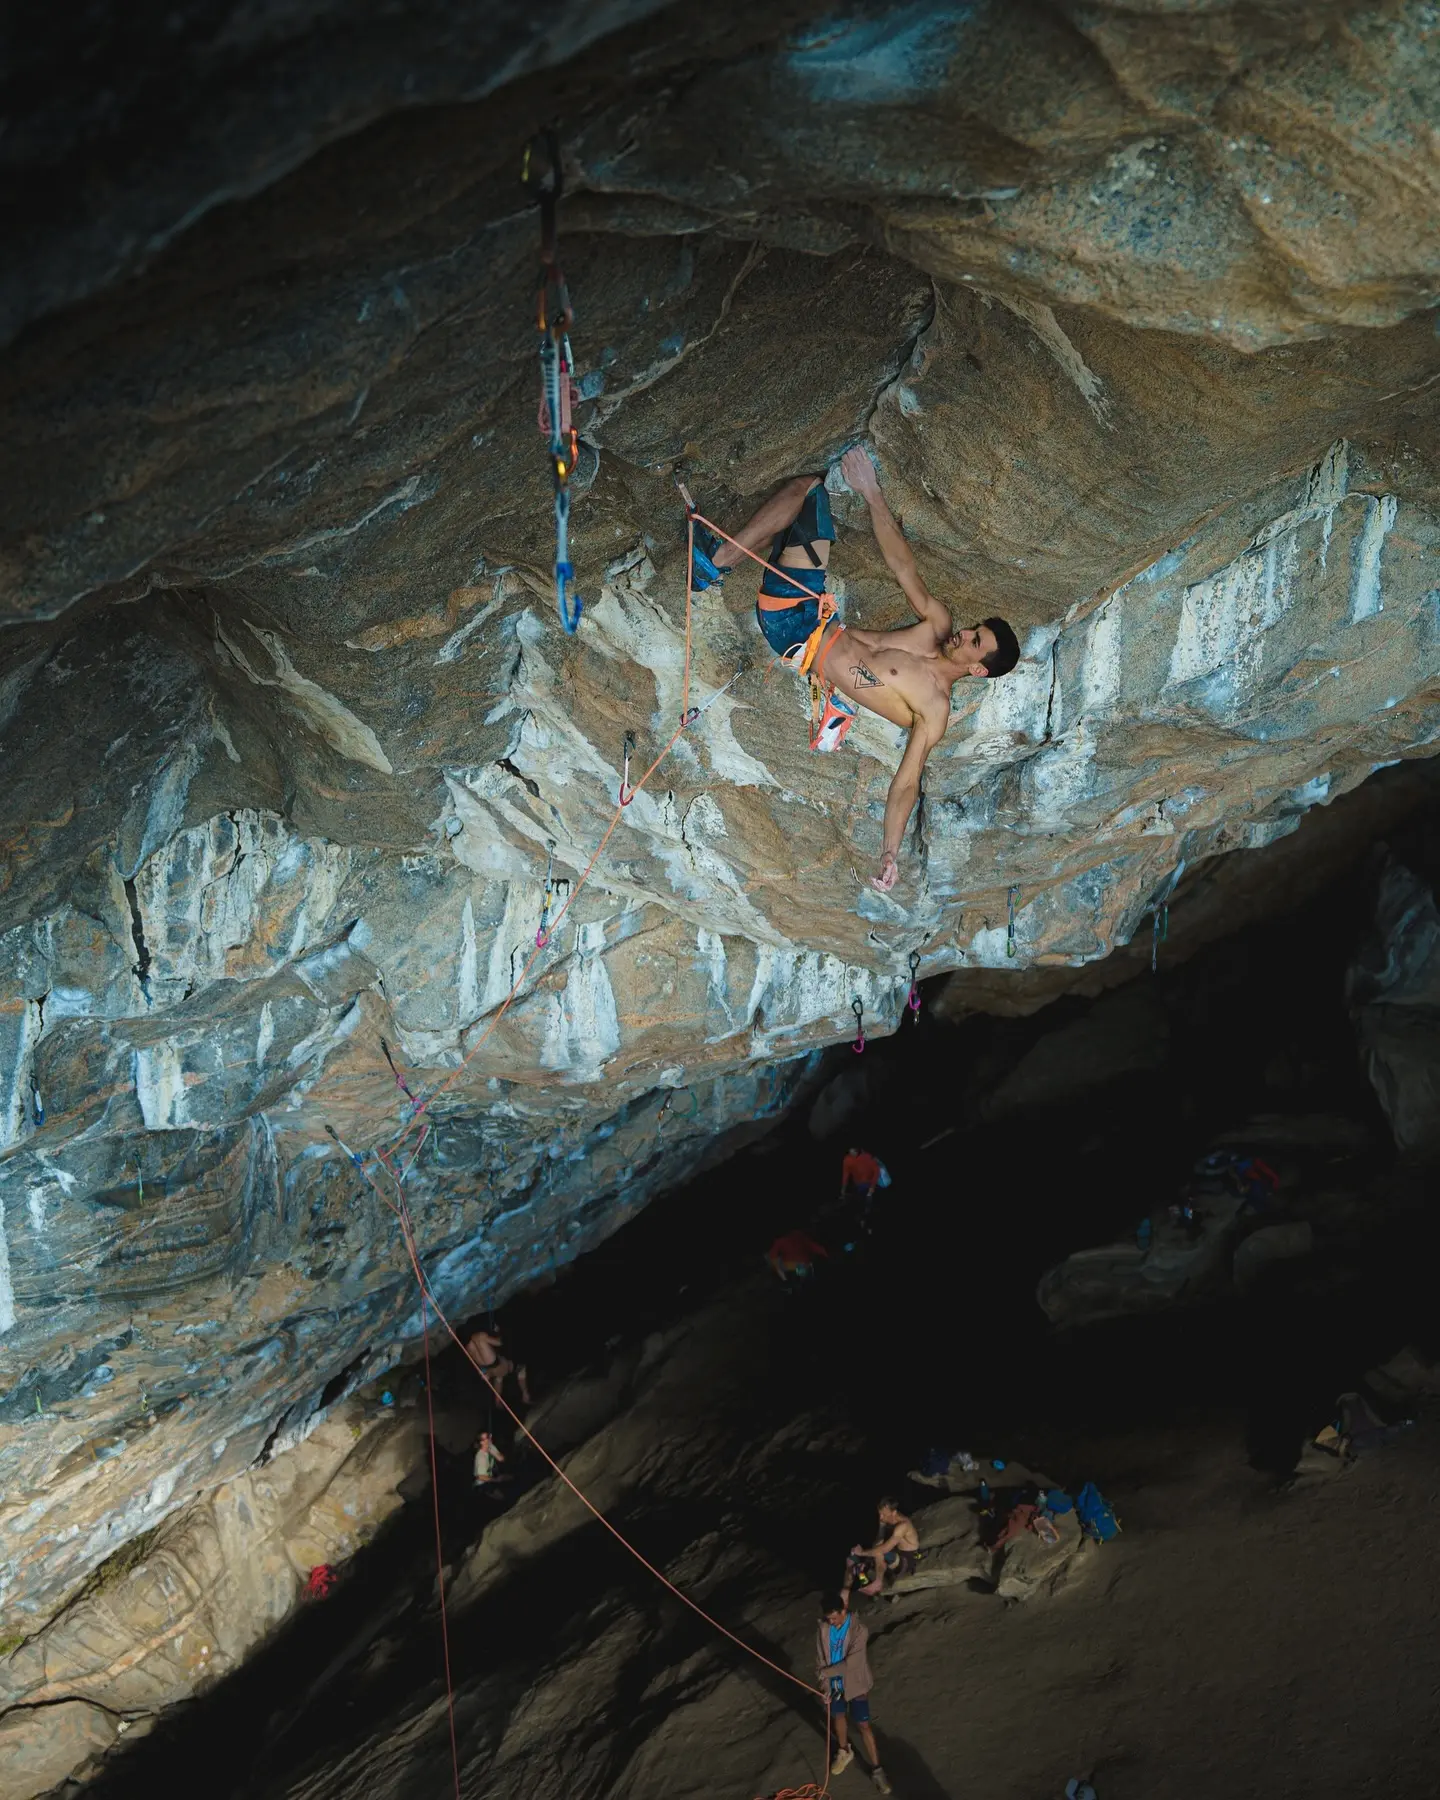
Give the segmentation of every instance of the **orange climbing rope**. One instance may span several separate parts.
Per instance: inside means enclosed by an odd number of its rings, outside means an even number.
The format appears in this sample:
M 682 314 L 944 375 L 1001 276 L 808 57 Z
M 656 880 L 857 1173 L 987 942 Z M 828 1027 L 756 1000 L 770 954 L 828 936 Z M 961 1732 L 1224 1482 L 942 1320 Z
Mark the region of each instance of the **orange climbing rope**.
M 594 870 L 626 808 L 648 782 L 683 733 L 727 689 L 721 688 L 702 708 L 689 705 L 693 641 L 693 549 L 695 524 L 701 523 L 763 567 L 783 577 L 782 572 L 699 513 L 684 488 L 688 524 L 684 670 L 680 722 L 640 779 L 630 785 L 627 764 L 616 809 L 592 856 L 553 921 L 537 935 L 536 946 L 490 1021 L 457 1067 L 427 1095 L 413 1101 L 409 1119 L 388 1146 L 370 1151 L 395 1184 L 397 1202 L 392 1203 L 371 1180 L 362 1157 L 347 1149 L 328 1124 L 326 1128 L 371 1189 L 397 1219 L 420 1294 L 436 1532 L 437 1574 L 453 1776 L 457 1800 L 461 1791 L 445 1590 L 427 1314 L 431 1308 L 446 1332 L 474 1368 L 465 1345 L 436 1298 L 422 1268 L 403 1184 L 415 1166 L 431 1128 L 427 1122 L 404 1170 L 398 1173 L 391 1160 L 425 1112 L 455 1083 L 500 1023 L 554 932 Z M 495 1383 L 486 1385 L 527 1441 L 599 1524 L 681 1603 L 741 1650 L 810 1695 L 818 1694 L 807 1682 L 761 1653 L 713 1617 L 658 1569 L 610 1522 L 531 1432 Z M 820 1782 L 776 1791 L 768 1800 L 827 1800 L 832 1719 L 826 1703 L 825 1771 Z M 817 1697 L 829 1700 L 822 1686 Z M 829 618 L 821 621 L 820 637 Z
M 514 982 L 485 1028 L 458 1065 L 426 1095 L 414 1103 L 404 1126 L 385 1148 L 392 1156 L 408 1137 L 419 1119 L 460 1077 L 500 1023 L 564 917 L 587 882 L 631 800 L 643 789 L 680 737 L 726 689 L 722 688 L 700 708 L 689 704 L 692 657 L 693 591 L 692 579 L 694 518 L 691 514 L 688 533 L 684 668 L 680 722 L 640 779 L 630 786 L 627 773 L 622 779 L 620 799 L 602 837 L 570 893 L 532 951 Z M 741 673 L 737 670 L 727 688 Z
M 680 485 L 687 511 L 685 643 L 680 722 L 650 765 L 633 785 L 628 782 L 628 756 L 618 803 L 603 836 L 564 903 L 549 924 L 491 1019 L 459 1064 L 427 1094 L 413 1103 L 409 1118 L 385 1147 L 384 1154 L 394 1155 L 432 1104 L 453 1086 L 501 1022 L 557 928 L 587 882 L 629 804 L 645 786 L 681 736 L 739 677 L 743 663 L 728 683 L 700 707 L 689 705 L 692 661 L 693 612 L 693 554 L 695 525 L 701 523 L 764 568 L 783 578 L 785 573 L 732 537 L 699 512 L 684 487 Z M 381 1155 L 379 1145 L 371 1148 Z
M 738 1648 L 811 1696 L 827 1696 L 749 1644 L 706 1611 L 642 1554 L 590 1499 L 537 1438 L 506 1399 L 499 1383 L 485 1383 L 525 1439 L 602 1527 L 679 1601 Z M 358 1158 L 350 1156 L 366 1184 L 397 1220 L 421 1298 L 422 1328 L 425 1336 L 427 1403 L 430 1391 L 427 1309 L 432 1309 L 447 1333 L 482 1380 L 486 1379 L 473 1362 L 463 1341 L 436 1298 L 422 1267 L 403 1183 L 416 1165 L 424 1137 L 401 1174 L 381 1152 L 374 1153 L 396 1187 L 396 1201 L 390 1201 L 373 1182 Z M 440 1577 L 440 1601 L 453 1765 L 457 1797 L 459 1793 L 459 1768 L 454 1719 L 454 1696 L 449 1654 L 442 1567 Z M 820 1784 L 807 1783 L 798 1788 L 779 1790 L 769 1800 L 826 1800 L 831 1739 L 830 1708 L 826 1705 L 825 1771 Z M 432 1404 L 431 1417 L 432 1488 L 436 1496 L 437 1557 L 442 1559 Z

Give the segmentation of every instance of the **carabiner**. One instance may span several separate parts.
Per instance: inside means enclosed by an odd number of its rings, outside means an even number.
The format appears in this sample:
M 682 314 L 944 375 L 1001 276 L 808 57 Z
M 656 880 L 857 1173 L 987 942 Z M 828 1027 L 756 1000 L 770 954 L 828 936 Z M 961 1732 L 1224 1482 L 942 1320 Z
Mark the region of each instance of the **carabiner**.
M 855 1015 L 857 1023 L 857 1037 L 852 1046 L 853 1053 L 860 1054 L 864 1052 L 866 1045 L 863 1020 L 864 1009 L 861 1000 L 857 997 L 852 999 L 851 1009 Z
M 629 781 L 631 755 L 637 745 L 634 733 L 626 731 L 623 743 L 623 771 L 619 794 L 619 804 L 622 808 L 628 806 L 634 798 L 636 790 L 630 788 Z
M 382 1035 L 379 1040 L 382 1051 L 396 1083 L 399 1088 L 414 1105 L 418 1104 L 416 1097 L 405 1083 L 396 1064 L 390 1046 Z
M 548 942 L 550 909 L 554 893 L 553 868 L 555 845 L 553 840 L 549 840 L 547 867 L 543 890 L 541 920 L 535 936 L 536 947 L 543 949 Z
M 1168 901 L 1163 901 L 1152 907 L 1152 940 L 1151 973 L 1156 973 L 1158 969 L 1158 952 L 1160 943 L 1168 940 Z
M 570 585 L 573 580 L 573 567 L 569 560 L 568 525 L 570 499 L 568 488 L 558 486 L 555 496 L 556 546 L 555 578 L 557 605 L 561 623 L 567 635 L 572 635 L 577 631 L 583 610 L 583 601 Z
M 578 629 L 584 608 L 583 600 L 571 585 L 574 573 L 572 565 L 566 560 L 556 564 L 555 572 L 557 607 L 563 628 L 567 635 L 574 635 Z
M 919 951 L 912 951 L 909 956 L 910 986 L 906 1004 L 910 1012 L 918 1017 L 921 1007 L 921 997 L 916 984 L 921 958 Z
M 556 206 L 564 191 L 563 167 L 557 132 L 552 128 L 544 128 L 527 144 L 523 155 L 521 177 L 522 184 L 539 207 L 541 215 L 541 263 L 552 263 L 556 255 Z M 531 165 L 536 146 L 542 146 L 549 165 L 548 173 L 542 174 Z

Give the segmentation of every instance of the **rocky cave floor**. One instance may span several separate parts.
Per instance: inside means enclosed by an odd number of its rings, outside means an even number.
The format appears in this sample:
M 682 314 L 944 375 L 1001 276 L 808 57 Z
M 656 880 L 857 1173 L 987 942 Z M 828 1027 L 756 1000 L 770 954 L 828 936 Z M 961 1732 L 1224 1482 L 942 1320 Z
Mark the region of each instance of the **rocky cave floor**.
M 1313 902 L 1131 983 L 1168 1021 L 1164 1058 L 1072 1101 L 985 1120 L 984 1097 L 1082 1002 L 1068 1001 L 1026 1020 L 921 1021 L 868 1053 L 861 1101 L 820 1144 L 799 1119 L 650 1210 L 553 1284 L 514 1303 L 503 1320 L 542 1389 L 535 1427 L 634 1542 L 728 1626 L 782 1665 L 807 1673 L 815 1595 L 868 1524 L 873 1494 L 900 1487 L 929 1537 L 961 1507 L 905 1480 L 930 1445 L 960 1446 L 1103 1487 L 1126 1527 L 1113 1545 L 1084 1548 L 1018 1605 L 961 1582 L 871 1606 L 877 1728 L 896 1793 L 908 1800 L 1041 1800 L 1090 1772 L 1102 1798 L 1432 1793 L 1437 1744 L 1432 1611 L 1440 1554 L 1428 1514 L 1440 1477 L 1440 1419 L 1416 1402 L 1417 1428 L 1341 1472 L 1300 1451 L 1344 1392 L 1405 1345 L 1439 1349 L 1429 1275 L 1437 1236 L 1423 1175 L 1400 1167 L 1356 1058 L 1341 983 L 1367 919 L 1375 868 L 1356 868 Z M 762 1796 L 816 1777 L 822 1749 L 818 1710 L 695 1620 L 518 1455 L 518 1497 L 503 1517 L 470 1490 L 464 1445 L 480 1417 L 474 1382 L 452 1352 L 435 1369 L 457 1730 L 466 1795 Z M 347 1569 L 331 1598 L 307 1606 L 248 1665 L 113 1754 L 85 1792 L 99 1800 L 182 1791 L 200 1770 L 215 1797 L 441 1795 L 450 1785 L 429 1497 L 421 1493 Z M 1243 1297 L 1055 1334 L 1034 1306 L 1043 1268 L 1164 1205 L 1195 1156 L 1258 1113 L 1354 1122 L 1371 1146 L 1345 1168 L 1369 1196 L 1364 1222 L 1303 1260 L 1274 1267 Z M 815 1216 L 847 1141 L 871 1143 L 896 1173 L 874 1241 L 807 1295 L 787 1299 L 756 1265 L 772 1234 Z M 1427 813 L 1396 835 L 1396 849 L 1433 880 L 1440 833 Z M 389 1382 L 403 1406 L 419 1403 L 414 1370 Z M 865 1791 L 858 1765 L 832 1785 L 837 1796 Z

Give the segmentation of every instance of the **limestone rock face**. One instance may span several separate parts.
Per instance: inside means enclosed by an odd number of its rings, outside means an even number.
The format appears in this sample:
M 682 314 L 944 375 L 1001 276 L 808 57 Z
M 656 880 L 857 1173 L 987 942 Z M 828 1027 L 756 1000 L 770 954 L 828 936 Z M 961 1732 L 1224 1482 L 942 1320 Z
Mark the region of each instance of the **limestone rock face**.
M 108 1564 L 58 1619 L 0 1662 L 0 1800 L 29 1800 L 116 1738 L 118 1721 L 145 1717 L 204 1688 L 237 1666 L 251 1647 L 293 1608 L 312 1568 L 345 1560 L 401 1505 L 400 1484 L 426 1461 L 426 1438 L 417 1410 L 386 1412 L 353 1399 L 335 1410 L 306 1440 L 214 1490 Z
M 66 109 L 61 48 L 40 51 L 7 157 L 71 183 L 66 208 L 33 216 L 7 269 L 6 330 L 30 323 L 0 360 L 0 726 L 6 772 L 0 919 L 0 1606 L 29 1630 L 116 1547 L 311 1427 L 419 1331 L 392 1167 L 438 1300 L 458 1314 L 551 1273 L 669 1185 L 759 1130 L 804 1091 L 821 1045 L 894 1026 L 917 949 L 922 972 L 1076 970 L 1126 943 L 1196 862 L 1287 834 L 1307 811 L 1440 740 L 1440 548 L 1434 22 L 1429 7 L 981 6 L 696 9 L 620 1 L 553 13 L 543 35 L 522 8 L 411 8 L 403 57 L 377 14 L 335 43 L 330 11 L 176 12 L 166 113 L 116 11 L 111 112 Z M 965 622 L 998 610 L 1017 623 L 1024 659 L 1003 683 L 961 683 L 890 896 L 868 887 L 903 733 L 867 714 L 837 757 L 808 754 L 805 697 L 762 649 L 744 575 L 686 602 L 679 475 L 728 528 L 781 476 L 821 468 L 850 441 L 868 439 L 928 581 Z M 581 397 L 572 537 L 585 618 L 568 638 L 552 602 L 553 514 L 535 410 L 536 217 L 515 179 L 525 140 L 559 114 L 569 183 L 561 221 Z M 832 479 L 840 538 L 832 564 L 850 619 L 874 628 L 908 617 L 856 499 Z M 701 709 L 627 808 L 616 810 L 629 733 L 638 780 L 691 707 Z

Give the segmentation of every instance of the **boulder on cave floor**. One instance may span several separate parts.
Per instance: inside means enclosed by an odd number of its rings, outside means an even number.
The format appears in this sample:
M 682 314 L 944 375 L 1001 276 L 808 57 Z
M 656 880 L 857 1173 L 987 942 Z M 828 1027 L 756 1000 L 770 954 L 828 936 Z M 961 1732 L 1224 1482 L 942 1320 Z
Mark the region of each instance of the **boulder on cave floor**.
M 1364 1125 L 1341 1115 L 1262 1115 L 1212 1140 L 1214 1148 L 1197 1162 L 1184 1190 L 1140 1220 L 1132 1236 L 1076 1251 L 1040 1276 L 1036 1300 L 1053 1324 L 1069 1328 L 1252 1292 L 1278 1264 L 1304 1262 L 1356 1230 L 1368 1232 L 1384 1222 L 1384 1207 L 1398 1198 L 1388 1177 L 1374 1174 L 1372 1140 Z M 1318 1261 L 1311 1266 L 1322 1281 L 1334 1278 Z
M 1043 1493 L 1057 1485 L 1046 1474 L 1010 1460 L 1000 1466 L 982 1461 L 968 1471 L 952 1464 L 953 1474 L 918 1478 L 925 1486 L 945 1486 L 946 1497 L 913 1510 L 924 1554 L 913 1574 L 895 1579 L 889 1591 L 901 1596 L 939 1588 L 974 1587 L 1009 1601 L 1027 1600 L 1043 1594 L 1054 1594 L 1071 1578 L 1085 1542 L 1074 1511 L 1048 1516 L 1059 1541 L 1046 1544 L 1033 1530 L 1021 1529 L 997 1548 L 984 1540 L 986 1524 L 975 1508 L 980 1481 L 987 1481 L 998 1495 L 1012 1495 L 1033 1487 Z
M 1096 1323 L 1106 1319 L 1162 1311 L 1181 1303 L 1220 1295 L 1228 1290 L 1235 1219 L 1242 1203 L 1238 1197 L 1224 1197 L 1221 1204 L 1209 1206 L 1201 1218 L 1198 1234 L 1178 1227 L 1164 1217 L 1152 1221 L 1152 1235 L 1144 1246 L 1133 1239 L 1080 1250 L 1043 1274 L 1037 1287 L 1037 1302 L 1054 1325 L 1065 1327 Z
M 1385 1363 L 1367 1372 L 1364 1379 L 1365 1385 L 1380 1399 L 1395 1405 L 1405 1404 L 1412 1408 L 1417 1401 L 1440 1395 L 1440 1364 L 1428 1357 L 1417 1346 L 1410 1345 L 1402 1348 Z

